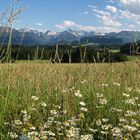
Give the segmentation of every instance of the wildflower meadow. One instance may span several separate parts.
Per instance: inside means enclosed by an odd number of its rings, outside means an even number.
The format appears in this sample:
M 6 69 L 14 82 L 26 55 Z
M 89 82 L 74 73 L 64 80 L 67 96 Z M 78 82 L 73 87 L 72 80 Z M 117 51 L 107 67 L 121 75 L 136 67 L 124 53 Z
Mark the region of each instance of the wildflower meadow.
M 39 62 L 17 62 L 13 64 L 0 64 L 0 139 L 3 140 L 139 140 L 140 138 L 140 68 L 138 64 L 134 62 L 130 62 L 110 64 L 47 64 L 45 61 Z

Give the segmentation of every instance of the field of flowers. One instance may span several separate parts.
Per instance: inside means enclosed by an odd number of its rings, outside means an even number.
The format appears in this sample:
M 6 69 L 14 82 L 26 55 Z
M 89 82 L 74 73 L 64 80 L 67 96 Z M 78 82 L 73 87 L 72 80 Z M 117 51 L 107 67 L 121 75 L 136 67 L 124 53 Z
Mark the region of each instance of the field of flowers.
M 0 64 L 0 140 L 74 140 L 140 140 L 140 68 L 138 63 L 133 62 L 110 64 L 51 64 L 32 62 L 34 63 L 28 62 L 18 62 L 14 64 Z

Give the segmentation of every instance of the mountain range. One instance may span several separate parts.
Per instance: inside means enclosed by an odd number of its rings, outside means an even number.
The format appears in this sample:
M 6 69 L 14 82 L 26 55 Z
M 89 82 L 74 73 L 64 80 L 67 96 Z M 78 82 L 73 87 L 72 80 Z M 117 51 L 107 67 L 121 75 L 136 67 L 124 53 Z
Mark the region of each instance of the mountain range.
M 73 44 L 74 43 L 84 43 L 88 42 L 89 43 L 93 43 L 105 45 L 121 45 L 132 42 L 140 40 L 140 32 L 136 31 L 122 31 L 117 33 L 115 32 L 107 33 L 103 34 L 97 33 L 93 31 L 89 32 L 85 31 L 80 31 L 68 29 L 68 30 L 60 32 L 51 32 L 53 31 L 40 32 L 36 30 L 28 29 L 22 29 L 16 30 L 18 29 L 13 29 L 12 36 L 12 44 L 19 45 L 21 42 L 24 46 L 43 45 L 53 45 L 57 43 L 65 44 L 69 43 Z M 0 27 L 0 43 L 7 44 L 9 39 L 9 35 L 10 29 L 9 27 Z

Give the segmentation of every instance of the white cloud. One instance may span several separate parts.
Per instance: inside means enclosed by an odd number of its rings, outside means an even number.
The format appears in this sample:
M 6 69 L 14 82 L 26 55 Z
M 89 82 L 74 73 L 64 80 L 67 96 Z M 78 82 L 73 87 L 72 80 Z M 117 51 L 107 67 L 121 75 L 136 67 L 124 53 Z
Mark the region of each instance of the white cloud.
M 60 29 L 64 29 L 69 27 L 73 27 L 76 26 L 76 23 L 72 21 L 68 20 L 66 20 L 61 24 L 57 24 L 56 27 Z
M 124 10 L 119 10 L 119 18 L 126 19 L 130 21 L 134 24 L 140 24 L 140 15 L 135 15 L 137 14 L 132 13 L 129 11 L 126 10 L 122 11 Z
M 101 10 L 93 9 L 94 15 L 99 18 L 102 24 L 106 26 L 109 26 L 120 27 L 122 24 L 115 19 L 114 16 L 110 15 L 112 14 L 106 11 Z
M 107 4 L 103 10 L 102 8 L 102 10 L 94 5 L 88 5 L 88 6 L 92 11 L 92 14 L 98 18 L 92 17 L 96 20 L 98 20 L 99 25 L 97 26 L 91 26 L 78 24 L 74 22 L 69 20 L 66 20 L 61 24 L 55 26 L 60 29 L 65 29 L 68 27 L 76 29 L 84 30 L 89 31 L 94 31 L 103 33 L 108 32 L 118 32 L 122 30 L 140 30 L 139 27 L 140 29 L 140 0 L 106 0 Z M 86 15 L 90 13 L 89 11 L 85 11 L 84 14 Z M 111 4 L 112 2 L 113 4 L 113 5 Z M 116 6 L 113 6 L 114 5 Z
M 115 1 L 113 0 L 107 0 L 111 3 L 115 3 Z
M 38 26 L 43 26 L 43 23 L 37 22 L 39 23 L 34 23 Z
M 84 12 L 85 16 L 86 15 L 90 13 L 87 11 Z
M 102 26 L 97 27 L 95 26 L 82 26 L 81 25 L 80 30 L 90 31 L 94 31 L 100 33 L 104 33 L 113 32 L 117 32 L 121 31 L 121 30 L 114 27 Z
M 106 6 L 106 10 L 107 10 L 113 13 L 117 13 L 117 8 L 113 6 L 109 5 Z
M 91 26 L 86 25 L 88 26 L 84 25 L 85 26 L 76 23 L 72 21 L 68 20 L 65 20 L 62 24 L 56 25 L 57 28 L 62 29 L 66 29 L 68 27 L 76 28 L 76 29 L 88 31 L 93 31 L 102 33 L 109 32 L 116 32 L 120 31 L 120 30 L 114 27 L 105 26 L 101 27 Z
M 138 15 L 140 14 L 140 0 L 120 0 L 121 4 L 123 4 L 126 9 L 131 12 Z
M 111 14 L 109 12 L 101 10 L 95 9 L 94 8 L 92 9 L 96 16 L 100 15 L 105 16 L 110 16 Z
M 131 24 L 125 24 L 126 28 L 128 28 L 128 30 L 133 30 L 135 27 L 135 25 Z
M 94 5 L 88 5 L 89 8 L 92 8 L 96 9 L 98 7 Z
M 100 9 L 91 5 L 89 6 L 88 7 L 92 9 L 93 13 L 93 15 L 97 17 L 98 18 L 99 26 L 103 26 L 101 27 L 93 27 L 95 28 L 88 26 L 82 28 L 84 28 L 90 30 L 92 29 L 96 31 L 106 32 L 113 31 L 118 32 L 116 31 L 127 30 L 140 30 L 140 14 L 136 13 L 135 9 L 132 13 L 132 11 L 133 9 L 130 10 L 130 7 L 134 7 L 134 2 L 136 5 L 136 1 L 137 1 L 137 7 L 139 7 L 139 10 L 140 8 L 139 6 L 140 0 L 110 0 L 106 0 L 107 4 L 109 2 L 117 4 L 114 6 L 110 4 L 106 5 L 104 9 L 100 10 Z M 128 7 L 129 4 L 129 9 Z M 139 11 L 140 13 L 140 9 Z
M 122 24 L 119 22 L 115 20 L 110 16 L 101 16 L 100 19 L 101 19 L 103 24 L 107 26 L 111 26 L 120 27 Z

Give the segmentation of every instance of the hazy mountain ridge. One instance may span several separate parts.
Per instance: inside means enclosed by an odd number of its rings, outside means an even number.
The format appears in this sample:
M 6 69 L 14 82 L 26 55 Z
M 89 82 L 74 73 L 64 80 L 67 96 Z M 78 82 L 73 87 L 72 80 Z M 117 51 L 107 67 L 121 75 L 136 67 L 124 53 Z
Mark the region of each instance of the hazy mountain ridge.
M 114 32 L 106 34 L 108 37 L 112 37 L 124 39 L 123 40 L 124 45 L 126 43 L 138 41 L 140 40 L 140 32 L 138 31 L 122 31 L 118 33 L 116 33 Z
M 77 42 L 86 43 L 87 41 L 90 43 L 96 43 L 104 45 L 121 45 L 127 43 L 136 41 L 140 40 L 140 32 L 136 31 L 122 31 L 118 33 L 113 32 L 104 34 L 105 35 L 100 35 L 100 34 L 93 31 L 89 32 L 85 31 L 80 31 L 68 29 L 68 30 L 61 32 L 56 32 L 48 31 L 44 33 L 45 32 L 40 32 L 36 30 L 28 29 L 22 29 L 16 30 L 18 29 L 13 29 L 12 39 L 12 43 L 15 44 L 20 44 L 22 41 L 22 44 L 26 46 L 27 44 L 28 46 L 35 45 L 46 45 L 46 44 L 50 45 L 58 43 L 68 43 Z M 0 42 L 6 44 L 8 43 L 9 34 L 10 28 L 6 27 L 0 27 Z

